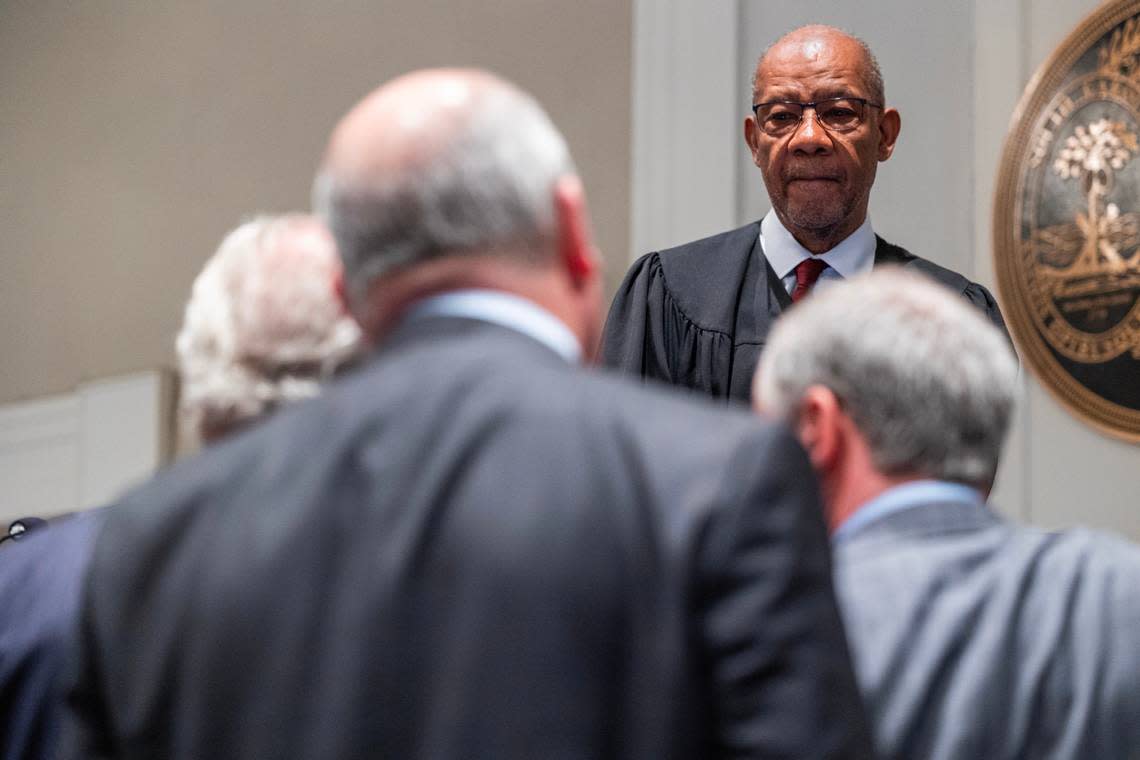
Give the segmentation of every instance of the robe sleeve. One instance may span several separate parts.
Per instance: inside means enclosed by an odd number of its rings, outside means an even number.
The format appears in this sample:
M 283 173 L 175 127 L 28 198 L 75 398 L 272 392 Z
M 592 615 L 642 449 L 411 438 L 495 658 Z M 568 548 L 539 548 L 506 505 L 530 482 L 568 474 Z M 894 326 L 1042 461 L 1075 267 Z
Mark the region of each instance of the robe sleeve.
M 986 318 L 1003 332 L 1012 349 L 1014 345 L 1009 334 L 995 297 L 983 286 L 977 283 L 970 282 L 963 292 L 963 296 L 974 306 L 985 314 Z
M 732 364 L 732 339 L 728 333 L 700 326 L 683 311 L 673 297 L 664 276 L 659 255 L 652 252 L 635 262 L 617 291 L 604 329 L 601 356 L 606 366 L 640 377 L 700 391 L 715 397 L 727 396 Z

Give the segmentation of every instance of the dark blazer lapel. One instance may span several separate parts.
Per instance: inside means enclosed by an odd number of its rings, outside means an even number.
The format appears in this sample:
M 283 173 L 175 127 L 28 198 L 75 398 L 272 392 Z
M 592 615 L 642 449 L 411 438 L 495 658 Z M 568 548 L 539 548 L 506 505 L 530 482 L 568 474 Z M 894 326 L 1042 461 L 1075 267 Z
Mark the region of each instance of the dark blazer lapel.
M 752 379 L 760 353 L 772 324 L 782 311 L 791 305 L 791 301 L 781 282 L 764 255 L 758 234 L 753 242 L 744 276 L 734 328 L 733 353 L 729 392 L 729 396 L 745 401 L 749 398 Z
M 765 342 L 771 322 L 785 309 L 791 306 L 792 301 L 763 253 L 758 236 L 752 246 L 748 264 L 745 270 L 743 286 L 734 330 L 735 344 L 761 344 Z
M 876 246 L 873 266 L 892 265 L 902 266 L 907 264 L 917 257 L 900 247 L 889 243 L 876 234 Z

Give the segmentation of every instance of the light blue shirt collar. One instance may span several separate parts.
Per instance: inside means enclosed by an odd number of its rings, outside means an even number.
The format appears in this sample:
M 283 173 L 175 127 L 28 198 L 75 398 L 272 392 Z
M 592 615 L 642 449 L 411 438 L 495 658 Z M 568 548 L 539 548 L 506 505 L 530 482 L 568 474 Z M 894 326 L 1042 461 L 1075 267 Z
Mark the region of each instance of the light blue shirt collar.
M 442 316 L 475 319 L 504 326 L 526 335 L 549 347 L 571 363 L 580 363 L 582 350 L 578 339 L 565 324 L 547 310 L 527 299 L 501 291 L 478 289 L 467 289 L 448 292 L 426 298 L 416 304 L 404 316 L 405 321 Z
M 934 504 L 958 504 L 981 507 L 985 502 L 979 490 L 961 484 L 936 480 L 919 480 L 904 483 L 886 490 L 863 505 L 832 534 L 832 544 L 839 543 L 860 531 L 870 524 L 892 514 L 914 508 L 927 507 Z
M 782 224 L 773 210 L 769 210 L 761 222 L 760 239 L 763 252 L 776 275 L 781 279 L 790 294 L 795 283 L 794 269 L 801 262 L 813 256 Z M 849 278 L 861 273 L 870 271 L 873 265 L 876 245 L 875 235 L 869 214 L 863 224 L 854 232 L 830 250 L 816 257 L 822 259 L 830 267 L 821 274 L 821 280 Z

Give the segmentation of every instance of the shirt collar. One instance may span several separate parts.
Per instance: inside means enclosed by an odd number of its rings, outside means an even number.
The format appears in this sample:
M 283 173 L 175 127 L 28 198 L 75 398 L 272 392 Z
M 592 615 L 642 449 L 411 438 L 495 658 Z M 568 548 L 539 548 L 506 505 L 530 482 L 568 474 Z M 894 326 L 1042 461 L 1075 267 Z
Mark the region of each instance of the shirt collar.
M 528 299 L 500 291 L 480 289 L 468 289 L 448 292 L 426 298 L 420 301 L 403 316 L 405 322 L 431 317 L 445 316 L 475 319 L 504 326 L 526 335 L 547 346 L 571 363 L 580 363 L 582 350 L 578 339 L 565 324 L 551 313 Z
M 832 533 L 832 543 L 835 544 L 847 539 L 867 526 L 889 515 L 910 509 L 929 506 L 933 504 L 956 504 L 981 507 L 985 502 L 979 490 L 962 484 L 936 480 L 918 480 L 904 483 L 888 489 L 865 503 Z
M 859 228 L 833 248 L 818 256 L 843 278 L 848 278 L 870 270 L 873 264 L 876 245 L 875 235 L 869 214 Z M 760 240 L 764 254 L 776 275 L 781 279 L 790 275 L 798 264 L 812 256 L 782 224 L 773 210 L 769 210 L 761 222 Z

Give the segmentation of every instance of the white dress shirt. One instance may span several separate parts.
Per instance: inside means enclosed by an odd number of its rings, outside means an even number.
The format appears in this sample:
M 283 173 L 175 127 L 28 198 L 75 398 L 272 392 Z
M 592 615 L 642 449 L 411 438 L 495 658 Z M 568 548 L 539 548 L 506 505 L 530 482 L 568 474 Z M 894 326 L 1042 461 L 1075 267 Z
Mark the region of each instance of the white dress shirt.
M 820 283 L 852 277 L 857 274 L 870 271 L 873 265 L 876 245 L 876 238 L 868 215 L 863 224 L 854 232 L 830 250 L 816 257 L 824 261 L 829 266 L 820 274 Z M 787 292 L 791 294 L 796 282 L 794 270 L 799 263 L 814 256 L 803 247 L 783 225 L 773 210 L 769 210 L 761 222 L 760 241 L 764 254 L 776 275 L 781 279 Z

